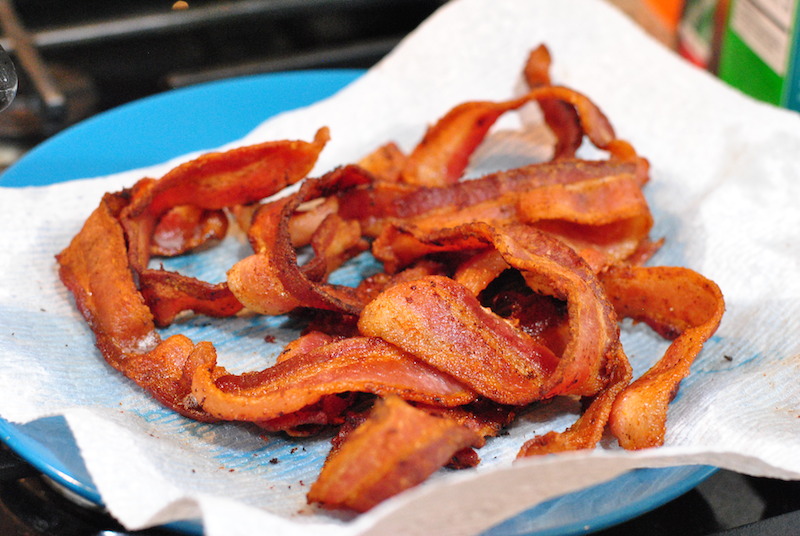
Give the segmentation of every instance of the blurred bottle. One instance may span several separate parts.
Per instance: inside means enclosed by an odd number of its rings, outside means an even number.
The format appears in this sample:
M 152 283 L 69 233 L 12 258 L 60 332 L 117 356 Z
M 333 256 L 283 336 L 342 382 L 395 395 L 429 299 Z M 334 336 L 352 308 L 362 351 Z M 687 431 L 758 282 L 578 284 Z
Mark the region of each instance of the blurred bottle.
M 694 64 L 714 73 L 718 72 L 720 54 L 729 6 L 728 0 L 686 0 L 678 27 L 678 52 L 685 58 Z
M 800 20 L 800 2 L 796 0 L 731 0 L 730 10 L 721 46 L 718 74 L 724 81 L 758 99 L 795 110 L 800 110 Z

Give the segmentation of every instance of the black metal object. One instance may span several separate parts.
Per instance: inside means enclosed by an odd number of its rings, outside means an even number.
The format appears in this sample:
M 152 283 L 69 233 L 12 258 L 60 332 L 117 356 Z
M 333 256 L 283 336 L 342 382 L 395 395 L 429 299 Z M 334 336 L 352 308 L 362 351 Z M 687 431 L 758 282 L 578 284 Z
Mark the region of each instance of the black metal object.
M 284 70 L 344 67 L 368 68 L 392 49 L 396 43 L 441 5 L 444 0 L 191 0 L 188 9 L 171 10 L 172 0 L 144 0 L 124 2 L 91 1 L 62 2 L 54 0 L 0 0 L 1 45 L 16 59 L 21 81 L 17 107 L 0 118 L 0 137 L 31 140 L 31 145 L 94 113 L 171 88 L 228 77 Z

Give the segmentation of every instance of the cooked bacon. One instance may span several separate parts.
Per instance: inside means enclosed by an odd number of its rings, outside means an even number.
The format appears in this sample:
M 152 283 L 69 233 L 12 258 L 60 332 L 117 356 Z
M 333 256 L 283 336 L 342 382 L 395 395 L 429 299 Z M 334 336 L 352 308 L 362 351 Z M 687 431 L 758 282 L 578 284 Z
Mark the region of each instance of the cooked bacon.
M 94 333 L 99 347 L 111 364 L 118 368 L 127 354 L 148 352 L 158 343 L 152 314 L 137 290 L 128 262 L 125 238 L 117 217 L 129 200 L 123 194 L 106 194 L 66 249 L 57 255 L 60 279 L 73 295 L 77 306 Z
M 123 232 L 117 217 L 128 201 L 126 193 L 107 194 L 69 245 L 57 257 L 60 278 L 73 295 L 77 306 L 95 335 L 96 345 L 108 363 L 149 392 L 163 404 L 188 417 L 205 421 L 214 419 L 194 404 L 194 399 L 190 397 L 190 379 L 194 363 L 190 358 L 195 344 L 185 337 L 177 335 L 163 341 L 155 330 L 153 316 L 136 287 L 129 264 Z
M 623 261 L 633 255 L 647 239 L 653 224 L 652 215 L 637 178 L 631 175 L 615 175 L 568 184 L 547 185 L 520 194 L 517 203 L 519 219 L 558 237 L 574 249 L 598 272 L 613 264 Z
M 350 434 L 340 447 L 330 454 L 318 479 L 312 486 L 307 496 L 309 503 L 319 503 L 328 508 L 346 508 L 360 512 L 367 511 L 384 500 L 418 484 L 442 467 L 459 451 L 482 440 L 476 433 L 450 419 L 433 416 L 422 410 L 415 409 L 398 397 L 388 397 L 376 405 L 368 419 Z
M 625 449 L 638 449 L 660 446 L 664 441 L 668 405 L 677 392 L 681 381 L 689 374 L 691 365 L 705 343 L 717 329 L 725 308 L 723 296 L 716 284 L 690 269 L 679 267 L 632 267 L 620 265 L 612 268 L 601 277 L 609 297 L 620 316 L 644 322 L 665 338 L 674 339 L 664 355 L 644 374 L 623 391 L 615 402 L 609 421 L 610 429 Z
M 369 189 L 356 189 L 342 197 L 340 213 L 343 217 L 358 218 L 367 233 L 377 236 L 372 245 L 373 254 L 391 271 L 398 269 L 417 257 L 436 250 L 434 246 L 421 244 L 410 236 L 400 236 L 391 225 L 399 223 L 406 227 L 413 226 L 425 232 L 481 221 L 497 226 L 521 221 L 533 221 L 539 227 L 570 241 L 594 265 L 605 265 L 632 252 L 643 240 L 652 225 L 649 209 L 639 189 L 646 180 L 641 167 L 632 162 L 617 163 L 565 160 L 559 162 L 529 166 L 510 172 L 500 172 L 446 187 L 418 189 L 413 195 L 394 186 L 386 187 L 379 185 Z M 601 216 L 600 207 L 609 208 L 614 192 L 626 193 L 626 200 L 616 200 L 614 216 Z M 546 201 L 559 202 L 553 208 L 547 207 Z
M 164 256 L 176 256 L 200 247 L 210 245 L 224 238 L 228 228 L 228 219 L 223 210 L 205 210 L 192 205 L 181 205 L 172 208 L 165 213 L 158 221 L 153 232 L 150 250 L 151 255 Z
M 569 340 L 554 372 L 531 399 L 567 394 L 593 395 L 605 385 L 598 373 L 619 332 L 614 313 L 597 278 L 590 268 L 575 252 L 558 240 L 530 227 L 518 224 L 495 228 L 482 223 L 474 223 L 417 236 L 414 230 L 397 229 L 397 233 L 408 235 L 421 242 L 435 244 L 440 251 L 494 247 L 508 264 L 521 272 L 529 287 L 537 292 L 566 301 L 568 309 Z M 381 326 L 376 322 L 371 333 L 380 334 Z
M 328 140 L 328 129 L 320 129 L 312 142 L 280 141 L 208 154 L 174 168 L 159 179 L 146 177 L 122 192 L 107 194 L 66 249 L 57 256 L 60 276 L 95 335 L 97 347 L 107 361 L 165 405 L 194 420 L 249 420 L 264 430 L 302 437 L 338 425 L 332 451 L 307 499 L 327 507 L 362 511 L 421 481 L 442 466 L 471 467 L 481 460 L 476 451 L 529 404 L 557 396 L 579 397 L 584 409 L 570 428 L 533 437 L 520 448 L 519 457 L 595 447 L 607 426 L 626 450 L 658 446 L 664 441 L 667 407 L 705 341 L 715 332 L 725 308 L 716 284 L 688 269 L 641 266 L 664 242 L 648 238 L 654 221 L 641 189 L 648 181 L 649 163 L 616 134 L 602 111 L 583 94 L 551 83 L 549 50 L 542 46 L 532 52 L 523 72 L 530 89 L 524 96 L 501 102 L 467 102 L 455 107 L 431 127 L 408 156 L 391 142 L 361 160 L 300 184 L 294 194 L 275 196 L 307 176 Z M 259 314 L 292 314 L 308 322 L 302 335 L 285 346 L 276 363 L 262 370 L 233 375 L 218 364 L 214 345 L 175 335 L 163 340 L 155 328 L 166 326 L 184 311 L 220 317 L 235 315 L 245 308 Z M 553 159 L 461 182 L 472 153 L 502 114 L 536 102 L 556 139 Z M 229 213 L 247 236 L 254 253 L 236 263 L 218 285 L 150 266 L 151 255 L 172 256 L 210 245 L 226 235 Z M 673 341 L 663 358 L 631 385 L 631 368 L 620 342 L 618 321 L 623 316 L 644 323 Z M 333 270 L 369 247 L 385 269 L 352 287 L 328 283 Z M 576 152 L 586 138 L 609 157 L 601 162 L 577 159 Z M 299 247 L 311 255 L 300 265 Z
M 474 213 L 485 203 L 492 203 L 491 210 L 498 210 L 494 205 L 502 205 L 502 197 L 515 206 L 517 193 L 552 184 L 569 184 L 591 179 L 620 175 L 634 175 L 642 185 L 647 181 L 647 164 L 641 159 L 633 161 L 602 161 L 568 159 L 556 162 L 544 162 L 507 170 L 498 171 L 479 178 L 438 187 L 413 187 L 402 184 L 370 183 L 364 187 L 349 189 L 338 194 L 340 198 L 339 214 L 345 218 L 359 220 L 367 235 L 376 236 L 381 230 L 384 220 L 400 218 L 406 220 L 443 213 L 447 214 L 462 211 Z
M 146 269 L 139 276 L 139 283 L 140 291 L 146 303 L 153 315 L 155 323 L 158 327 L 165 327 L 171 324 L 181 312 L 188 311 L 213 317 L 227 317 L 232 316 L 242 310 L 243 306 L 230 291 L 225 283 L 212 284 L 174 272 L 163 270 Z
M 235 420 L 264 421 L 284 416 L 316 403 L 325 395 L 355 391 L 381 395 L 396 394 L 408 400 L 452 406 L 468 403 L 476 398 L 473 392 L 451 376 L 425 364 L 409 354 L 378 338 L 355 337 L 332 342 L 278 363 L 261 371 L 232 376 L 223 368 L 216 366 L 216 352 L 209 343 L 198 343 L 196 352 L 198 360 L 204 364 L 195 371 L 192 386 L 192 391 L 199 405 L 210 414 L 222 419 Z
M 628 160 L 635 160 L 635 154 L 630 146 L 624 142 L 618 143 L 612 126 L 600 109 L 590 100 L 578 92 L 566 87 L 550 85 L 538 85 L 521 97 L 503 102 L 481 101 L 466 102 L 455 107 L 428 129 L 423 138 L 410 154 L 401 173 L 400 180 L 407 184 L 430 187 L 452 184 L 460 179 L 474 150 L 483 140 L 492 126 L 500 116 L 509 111 L 518 109 L 532 101 L 545 102 L 559 101 L 569 104 L 575 111 L 582 131 L 596 147 L 611 151 L 613 155 Z
M 261 207 L 256 214 L 248 234 L 255 253 L 237 262 L 228 272 L 227 284 L 239 301 L 252 311 L 269 315 L 283 314 L 299 307 L 311 307 L 357 314 L 363 306 L 363 302 L 354 288 L 324 283 L 324 276 L 331 268 L 355 252 L 361 251 L 367 246 L 361 241 L 360 234 L 353 233 L 355 222 L 348 223 L 338 220 L 329 241 L 323 248 L 326 252 L 319 252 L 310 266 L 320 266 L 313 263 L 321 262 L 325 270 L 307 269 L 299 266 L 289 230 L 289 222 L 297 207 L 309 200 L 327 196 L 334 191 L 371 181 L 372 177 L 356 166 L 349 166 L 335 170 L 319 179 L 307 179 L 295 194 L 272 202 Z M 342 238 L 343 242 L 335 241 Z
M 573 157 L 581 145 L 583 138 L 583 132 L 577 112 L 566 102 L 556 99 L 540 99 L 539 103 L 545 122 L 556 137 L 556 142 L 552 158 L 554 160 Z M 531 51 L 523 72 L 527 84 L 532 88 L 543 86 L 552 85 L 550 74 L 551 58 L 549 51 L 545 45 L 541 45 Z
M 390 287 L 365 307 L 359 319 L 359 330 L 366 335 L 379 337 L 399 347 L 440 370 L 446 371 L 481 395 L 503 404 L 524 405 L 540 398 L 543 386 L 557 364 L 557 358 L 551 351 L 515 329 L 501 318 L 482 308 L 476 298 L 454 280 L 441 276 L 431 276 Z
M 130 263 L 138 272 L 146 268 L 149 257 L 151 238 L 157 221 L 166 212 L 176 206 L 190 205 L 209 210 L 252 203 L 274 194 L 305 177 L 309 173 L 329 138 L 328 129 L 322 128 L 317 133 L 313 142 L 297 141 L 266 142 L 261 144 L 237 148 L 218 153 L 208 153 L 174 168 L 158 180 L 149 180 L 141 184 L 131 202 L 120 216 L 128 238 Z

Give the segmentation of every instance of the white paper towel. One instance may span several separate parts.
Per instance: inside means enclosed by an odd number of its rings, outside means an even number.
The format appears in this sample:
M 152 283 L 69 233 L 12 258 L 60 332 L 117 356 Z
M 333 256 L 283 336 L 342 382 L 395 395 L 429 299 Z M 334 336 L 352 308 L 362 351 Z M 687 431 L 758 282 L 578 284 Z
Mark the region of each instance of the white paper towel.
M 708 343 L 671 407 L 665 447 L 631 454 L 607 443 L 595 451 L 512 462 L 519 447 L 547 417 L 553 430 L 568 425 L 576 414 L 569 404 L 552 404 L 514 424 L 509 435 L 490 442 L 481 452 L 484 462 L 479 469 L 435 476 L 428 482 L 360 517 L 322 512 L 307 506 L 304 497 L 328 450 L 328 439 L 291 441 L 278 437 L 263 438 L 245 424 L 210 425 L 188 421 L 164 409 L 105 364 L 94 347 L 93 338 L 58 279 L 53 255 L 63 249 L 105 192 L 131 185 L 141 176 L 157 176 L 189 155 L 150 169 L 38 188 L 0 189 L 0 264 L 3 282 L 0 292 L 0 417 L 22 423 L 47 415 L 64 414 L 94 482 L 110 512 L 131 529 L 200 516 L 209 535 L 250 534 L 253 528 L 272 534 L 474 534 L 541 500 L 612 478 L 632 468 L 706 463 L 751 474 L 800 479 L 800 260 L 800 159 L 800 115 L 752 101 L 670 53 L 605 2 L 588 0 L 455 0 L 447 4 L 377 66 L 334 97 L 306 109 L 278 116 L 228 146 L 285 138 L 310 139 L 319 126 L 330 126 L 333 137 L 314 172 L 357 160 L 384 141 L 393 140 L 410 149 L 428 125 L 457 102 L 480 99 L 506 100 L 519 90 L 521 68 L 530 49 L 545 42 L 554 57 L 553 79 L 587 94 L 606 112 L 619 134 L 650 160 L 652 181 L 645 189 L 656 220 L 653 236 L 668 239 L 651 264 L 689 266 L 719 283 L 728 309 L 719 331 Z M 167 330 L 216 343 L 222 363 L 235 371 L 263 368 L 297 330 L 284 318 L 239 318 L 219 323 L 198 317 Z M 541 159 L 542 150 L 523 135 L 506 132 L 516 119 L 505 119 L 480 154 L 478 168 L 523 158 L 528 150 Z M 243 256 L 247 246 L 233 239 L 212 252 L 175 261 L 177 270 L 218 281 L 233 259 Z M 638 373 L 660 356 L 667 344 L 641 326 L 625 325 L 623 341 Z M 371 265 L 364 256 L 337 277 L 352 280 Z M 274 344 L 264 343 L 265 332 L 277 337 Z

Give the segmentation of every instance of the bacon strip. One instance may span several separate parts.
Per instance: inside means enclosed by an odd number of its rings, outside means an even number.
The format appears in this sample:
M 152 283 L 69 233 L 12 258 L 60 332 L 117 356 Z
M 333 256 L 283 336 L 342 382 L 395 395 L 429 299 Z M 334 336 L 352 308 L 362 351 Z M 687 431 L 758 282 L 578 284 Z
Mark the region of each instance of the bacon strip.
M 412 187 L 402 184 L 372 183 L 365 187 L 351 189 L 340 193 L 340 215 L 345 218 L 359 220 L 368 235 L 375 236 L 380 230 L 382 221 L 389 218 L 409 219 L 437 213 L 441 211 L 452 212 L 462 210 L 472 211 L 483 202 L 493 201 L 507 194 L 515 194 L 543 186 L 555 184 L 569 184 L 589 179 L 620 175 L 634 175 L 642 185 L 647 181 L 647 163 L 642 159 L 631 161 L 600 161 L 568 159 L 556 162 L 544 162 L 492 173 L 476 179 L 442 186 L 426 187 Z
M 159 220 L 154 229 L 150 249 L 151 255 L 168 256 L 176 256 L 223 239 L 227 232 L 228 226 L 228 219 L 223 210 L 205 210 L 192 205 L 180 205 L 168 210 Z
M 545 122 L 556 137 L 556 143 L 552 159 L 555 160 L 573 157 L 582 143 L 583 137 L 583 132 L 577 112 L 568 103 L 555 99 L 540 99 L 539 103 Z M 549 51 L 546 46 L 542 45 L 531 51 L 523 72 L 526 81 L 531 88 L 552 85 L 550 74 L 551 58 Z
M 117 217 L 129 200 L 123 194 L 106 194 L 66 249 L 56 256 L 61 280 L 74 296 L 78 308 L 95 334 L 98 345 L 111 364 L 118 368 L 126 354 L 146 352 L 154 348 L 158 341 L 151 312 L 138 292 L 128 262 L 125 238 Z
M 252 203 L 274 194 L 305 177 L 309 173 L 329 138 L 328 130 L 324 128 L 318 131 L 313 142 L 297 141 L 278 141 L 232 149 L 222 153 L 208 153 L 174 168 L 160 179 L 142 182 L 130 204 L 120 216 L 128 239 L 131 266 L 138 271 L 145 269 L 149 258 L 151 238 L 157 221 L 166 212 L 176 206 L 189 205 L 210 210 Z
M 457 182 L 462 175 L 474 150 L 483 140 L 491 127 L 502 114 L 517 109 L 532 101 L 558 101 L 568 103 L 575 111 L 583 131 L 597 148 L 610 150 L 626 159 L 635 158 L 628 145 L 624 151 L 615 143 L 616 137 L 612 126 L 600 109 L 590 100 L 574 90 L 560 86 L 547 85 L 535 87 L 522 97 L 502 102 L 478 101 L 463 103 L 452 109 L 426 132 L 423 138 L 408 157 L 400 179 L 403 183 L 420 186 L 441 186 Z
M 284 314 L 298 307 L 311 307 L 357 314 L 364 304 L 355 289 L 321 282 L 325 274 L 345 259 L 366 247 L 361 241 L 355 222 L 348 224 L 341 221 L 328 230 L 334 232 L 325 246 L 317 246 L 327 251 L 317 255 L 317 262 L 321 262 L 323 270 L 298 267 L 297 255 L 293 247 L 289 224 L 292 216 L 300 205 L 312 199 L 324 197 L 335 191 L 371 181 L 371 177 L 355 166 L 349 166 L 330 173 L 319 179 L 306 179 L 296 194 L 262 206 L 256 214 L 248 234 L 255 253 L 238 262 L 228 271 L 227 282 L 230 289 L 239 301 L 252 311 L 269 315 Z M 337 237 L 343 241 L 332 240 Z
M 418 484 L 428 478 L 433 472 L 442 467 L 459 451 L 481 441 L 481 437 L 471 430 L 448 418 L 433 416 L 409 405 L 398 397 L 389 397 L 377 404 L 368 419 L 351 433 L 338 449 L 332 451 L 318 479 L 312 486 L 307 496 L 309 503 L 319 503 L 328 508 L 346 508 L 360 512 L 365 512 L 384 500 Z
M 463 287 L 451 279 L 439 276 L 430 276 L 425 278 L 391 287 L 366 306 L 359 319 L 359 330 L 366 335 L 379 337 L 392 343 L 440 370 L 446 371 L 481 395 L 502 404 L 523 405 L 539 398 L 543 384 L 556 366 L 557 358 L 552 352 L 516 330 L 502 319 L 481 307 L 476 298 Z
M 415 226 L 422 233 L 478 221 L 486 222 L 496 226 L 518 222 L 521 218 L 536 219 L 534 210 L 526 209 L 520 198 L 526 195 L 542 199 L 556 191 L 563 192 L 562 196 L 575 196 L 592 188 L 580 184 L 597 182 L 614 185 L 616 181 L 624 181 L 631 186 L 642 183 L 646 178 L 637 164 L 628 162 L 615 164 L 583 161 L 563 161 L 550 164 L 541 164 L 519 169 L 514 172 L 502 172 L 441 188 L 423 188 L 412 194 L 378 186 L 367 191 L 357 190 L 341 200 L 340 214 L 345 217 L 359 217 L 367 234 L 376 233 L 372 248 L 373 254 L 384 263 L 387 271 L 393 271 L 421 256 L 437 250 L 435 246 L 422 243 L 411 236 L 398 234 L 392 224 L 401 224 L 405 227 Z M 612 222 L 597 230 L 593 239 L 580 242 L 570 226 L 575 220 L 582 221 L 587 217 L 579 215 L 574 207 L 569 221 L 563 222 L 553 231 L 570 237 L 575 244 L 583 249 L 599 245 L 621 257 L 631 246 L 619 247 L 618 244 L 637 243 L 641 241 L 642 230 L 650 228 L 649 210 L 645 204 L 637 207 L 641 214 L 632 217 L 630 209 L 621 222 Z M 603 190 L 594 187 L 594 196 L 602 195 Z M 382 208 L 384 212 L 382 220 L 376 217 Z M 538 225 L 542 227 L 553 223 L 549 220 Z M 605 236 L 611 230 L 615 231 L 610 239 Z M 557 185 L 565 185 L 559 190 L 551 190 Z M 575 185 L 572 190 L 565 189 L 567 185 Z M 370 207 L 368 213 L 360 207 Z M 585 230 L 588 226 L 582 225 L 579 230 Z M 620 229 L 611 229 L 616 224 Z
M 68 246 L 57 257 L 60 278 L 73 295 L 77 306 L 95 335 L 96 345 L 108 363 L 138 384 L 165 405 L 186 416 L 199 420 L 207 421 L 214 419 L 196 406 L 193 398 L 189 397 L 191 372 L 194 365 L 190 358 L 194 344 L 184 336 L 174 336 L 162 341 L 156 331 L 152 314 L 137 289 L 128 262 L 127 251 L 122 229 L 117 217 L 127 202 L 127 195 L 123 193 L 106 195 Z
M 555 235 L 575 250 L 598 272 L 613 264 L 618 263 L 630 257 L 646 242 L 653 225 L 652 215 L 637 178 L 631 175 L 615 175 L 568 184 L 548 185 L 519 194 L 517 202 L 519 220 Z
M 532 228 L 520 225 L 510 225 L 496 229 L 483 223 L 474 223 L 423 235 L 415 235 L 413 230 L 398 229 L 399 233 L 410 234 L 422 242 L 436 243 L 442 250 L 458 250 L 494 247 L 510 266 L 520 271 L 528 284 L 535 291 L 567 301 L 569 322 L 569 340 L 556 368 L 544 383 L 532 393 L 528 393 L 528 401 L 567 393 L 587 395 L 594 394 L 605 385 L 599 373 L 613 342 L 619 337 L 614 312 L 604 295 L 603 290 L 592 271 L 572 250 L 557 240 Z M 402 306 L 398 304 L 371 321 L 368 307 L 378 312 L 377 305 L 367 305 L 358 325 L 363 332 L 383 337 L 402 346 L 407 343 L 421 346 L 425 344 L 402 335 L 402 330 L 390 334 L 390 318 Z M 419 331 L 414 335 L 421 338 L 431 334 Z
M 663 445 L 668 405 L 677 392 L 681 381 L 688 375 L 691 365 L 707 340 L 717 329 L 725 308 L 722 293 L 716 284 L 690 269 L 678 267 L 639 267 L 615 266 L 601 277 L 608 295 L 621 317 L 629 317 L 646 323 L 663 336 L 674 340 L 662 358 L 649 370 L 623 391 L 614 403 L 609 423 L 612 432 L 625 449 L 640 449 Z
M 195 358 L 204 364 L 195 371 L 192 383 L 192 391 L 198 403 L 210 414 L 222 419 L 233 420 L 264 421 L 277 418 L 300 410 L 317 402 L 325 395 L 356 391 L 381 395 L 396 394 L 408 400 L 451 406 L 467 403 L 475 399 L 474 393 L 449 375 L 426 365 L 407 353 L 377 338 L 355 337 L 337 341 L 314 348 L 306 354 L 293 356 L 259 372 L 231 375 L 223 368 L 216 366 L 216 352 L 209 343 L 198 343 Z

